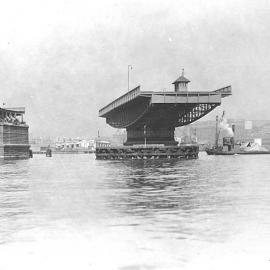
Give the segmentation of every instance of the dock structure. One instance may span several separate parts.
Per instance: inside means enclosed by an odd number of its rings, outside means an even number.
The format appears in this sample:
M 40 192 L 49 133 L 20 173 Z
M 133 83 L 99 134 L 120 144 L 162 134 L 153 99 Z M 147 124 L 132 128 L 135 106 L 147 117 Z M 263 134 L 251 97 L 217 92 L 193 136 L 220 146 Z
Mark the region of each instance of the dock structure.
M 222 98 L 232 95 L 231 86 L 227 86 L 213 91 L 188 91 L 187 86 L 190 81 L 184 77 L 184 71 L 177 80 L 173 82 L 175 88 L 174 91 L 168 92 L 141 91 L 140 86 L 136 87 L 99 110 L 99 116 L 107 119 L 106 123 L 115 128 L 125 128 L 127 132 L 127 139 L 121 151 L 126 151 L 127 147 L 134 148 L 134 146 L 142 146 L 136 148 L 138 152 L 145 151 L 139 149 L 146 149 L 154 145 L 159 145 L 159 149 L 164 150 L 167 146 L 168 156 L 181 157 L 183 151 L 179 151 L 179 154 L 171 155 L 168 146 L 175 147 L 184 147 L 185 150 L 187 146 L 177 146 L 178 144 L 174 137 L 174 132 L 176 127 L 185 126 L 203 117 L 221 104 Z M 97 149 L 96 154 L 97 159 L 103 158 L 106 151 L 110 160 L 119 155 L 114 155 L 107 149 Z M 198 146 L 196 146 L 195 156 L 198 157 Z M 194 158 L 194 153 L 189 155 Z M 148 158 L 152 155 L 144 155 Z M 193 145 L 191 149 L 195 149 Z
M 0 108 L 0 159 L 24 159 L 29 158 L 29 149 L 30 149 L 28 132 L 29 126 L 25 122 L 23 118 L 25 112 L 25 108 L 21 107 L 17 108 Z

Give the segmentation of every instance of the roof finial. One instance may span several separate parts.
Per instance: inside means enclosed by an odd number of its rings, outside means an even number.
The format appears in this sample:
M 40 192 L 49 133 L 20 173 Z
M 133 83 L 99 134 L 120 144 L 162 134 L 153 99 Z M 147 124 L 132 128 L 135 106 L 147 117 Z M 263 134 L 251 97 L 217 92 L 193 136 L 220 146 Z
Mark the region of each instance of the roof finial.
M 182 68 L 182 76 L 184 76 L 184 68 Z

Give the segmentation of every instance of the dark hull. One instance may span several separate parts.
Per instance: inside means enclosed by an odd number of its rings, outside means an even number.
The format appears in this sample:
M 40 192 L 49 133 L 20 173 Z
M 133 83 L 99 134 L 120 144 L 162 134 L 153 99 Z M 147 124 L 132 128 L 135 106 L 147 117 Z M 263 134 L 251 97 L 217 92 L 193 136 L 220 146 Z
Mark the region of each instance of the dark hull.
M 237 152 L 237 154 L 245 155 L 256 154 L 270 154 L 270 151 L 250 151 L 248 152 Z
M 206 152 L 209 155 L 237 155 L 235 154 L 240 155 L 251 155 L 266 154 L 270 154 L 270 151 L 224 151 L 209 149 L 207 149 Z
M 237 153 L 233 152 L 229 152 L 221 151 L 210 150 L 206 150 L 206 153 L 209 155 L 234 155 Z

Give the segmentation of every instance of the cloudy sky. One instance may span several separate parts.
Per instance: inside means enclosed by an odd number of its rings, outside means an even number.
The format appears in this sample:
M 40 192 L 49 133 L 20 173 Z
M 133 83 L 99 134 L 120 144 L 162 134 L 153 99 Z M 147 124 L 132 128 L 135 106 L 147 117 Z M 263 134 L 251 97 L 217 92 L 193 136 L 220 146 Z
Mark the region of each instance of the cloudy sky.
M 77 0 L 25 1 L 1 1 L 0 21 L 0 102 L 12 107 L 17 106 L 26 106 L 26 116 L 31 132 L 35 135 L 68 136 L 95 136 L 99 129 L 105 136 L 114 130 L 107 127 L 103 118 L 98 118 L 98 109 L 127 91 L 127 65 L 131 64 L 134 68 L 131 72 L 131 88 L 141 84 L 142 90 L 173 90 L 172 82 L 179 76 L 184 66 L 186 75 L 191 81 L 189 90 L 212 90 L 232 84 L 233 96 L 224 100 L 222 107 L 210 114 L 208 118 L 213 119 L 216 114 L 225 108 L 228 118 L 270 119 L 270 6 L 269 1 L 258 0 L 254 1 L 179 0 L 171 1 L 148 0 L 124 1 L 85 1 Z

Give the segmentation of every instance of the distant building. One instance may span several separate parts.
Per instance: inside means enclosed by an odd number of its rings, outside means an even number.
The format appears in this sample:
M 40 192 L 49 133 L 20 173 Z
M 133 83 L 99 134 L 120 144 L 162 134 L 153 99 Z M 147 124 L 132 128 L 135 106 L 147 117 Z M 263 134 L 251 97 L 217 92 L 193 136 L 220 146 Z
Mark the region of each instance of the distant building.
M 98 148 L 104 148 L 112 146 L 110 145 L 112 144 L 108 141 L 100 140 L 96 140 L 95 143 L 95 149 Z
M 68 151 L 75 150 L 85 150 L 94 151 L 95 147 L 95 140 L 76 139 L 75 139 L 71 139 L 71 140 L 58 143 L 55 144 L 55 146 L 56 150 L 61 151 L 70 150 Z

